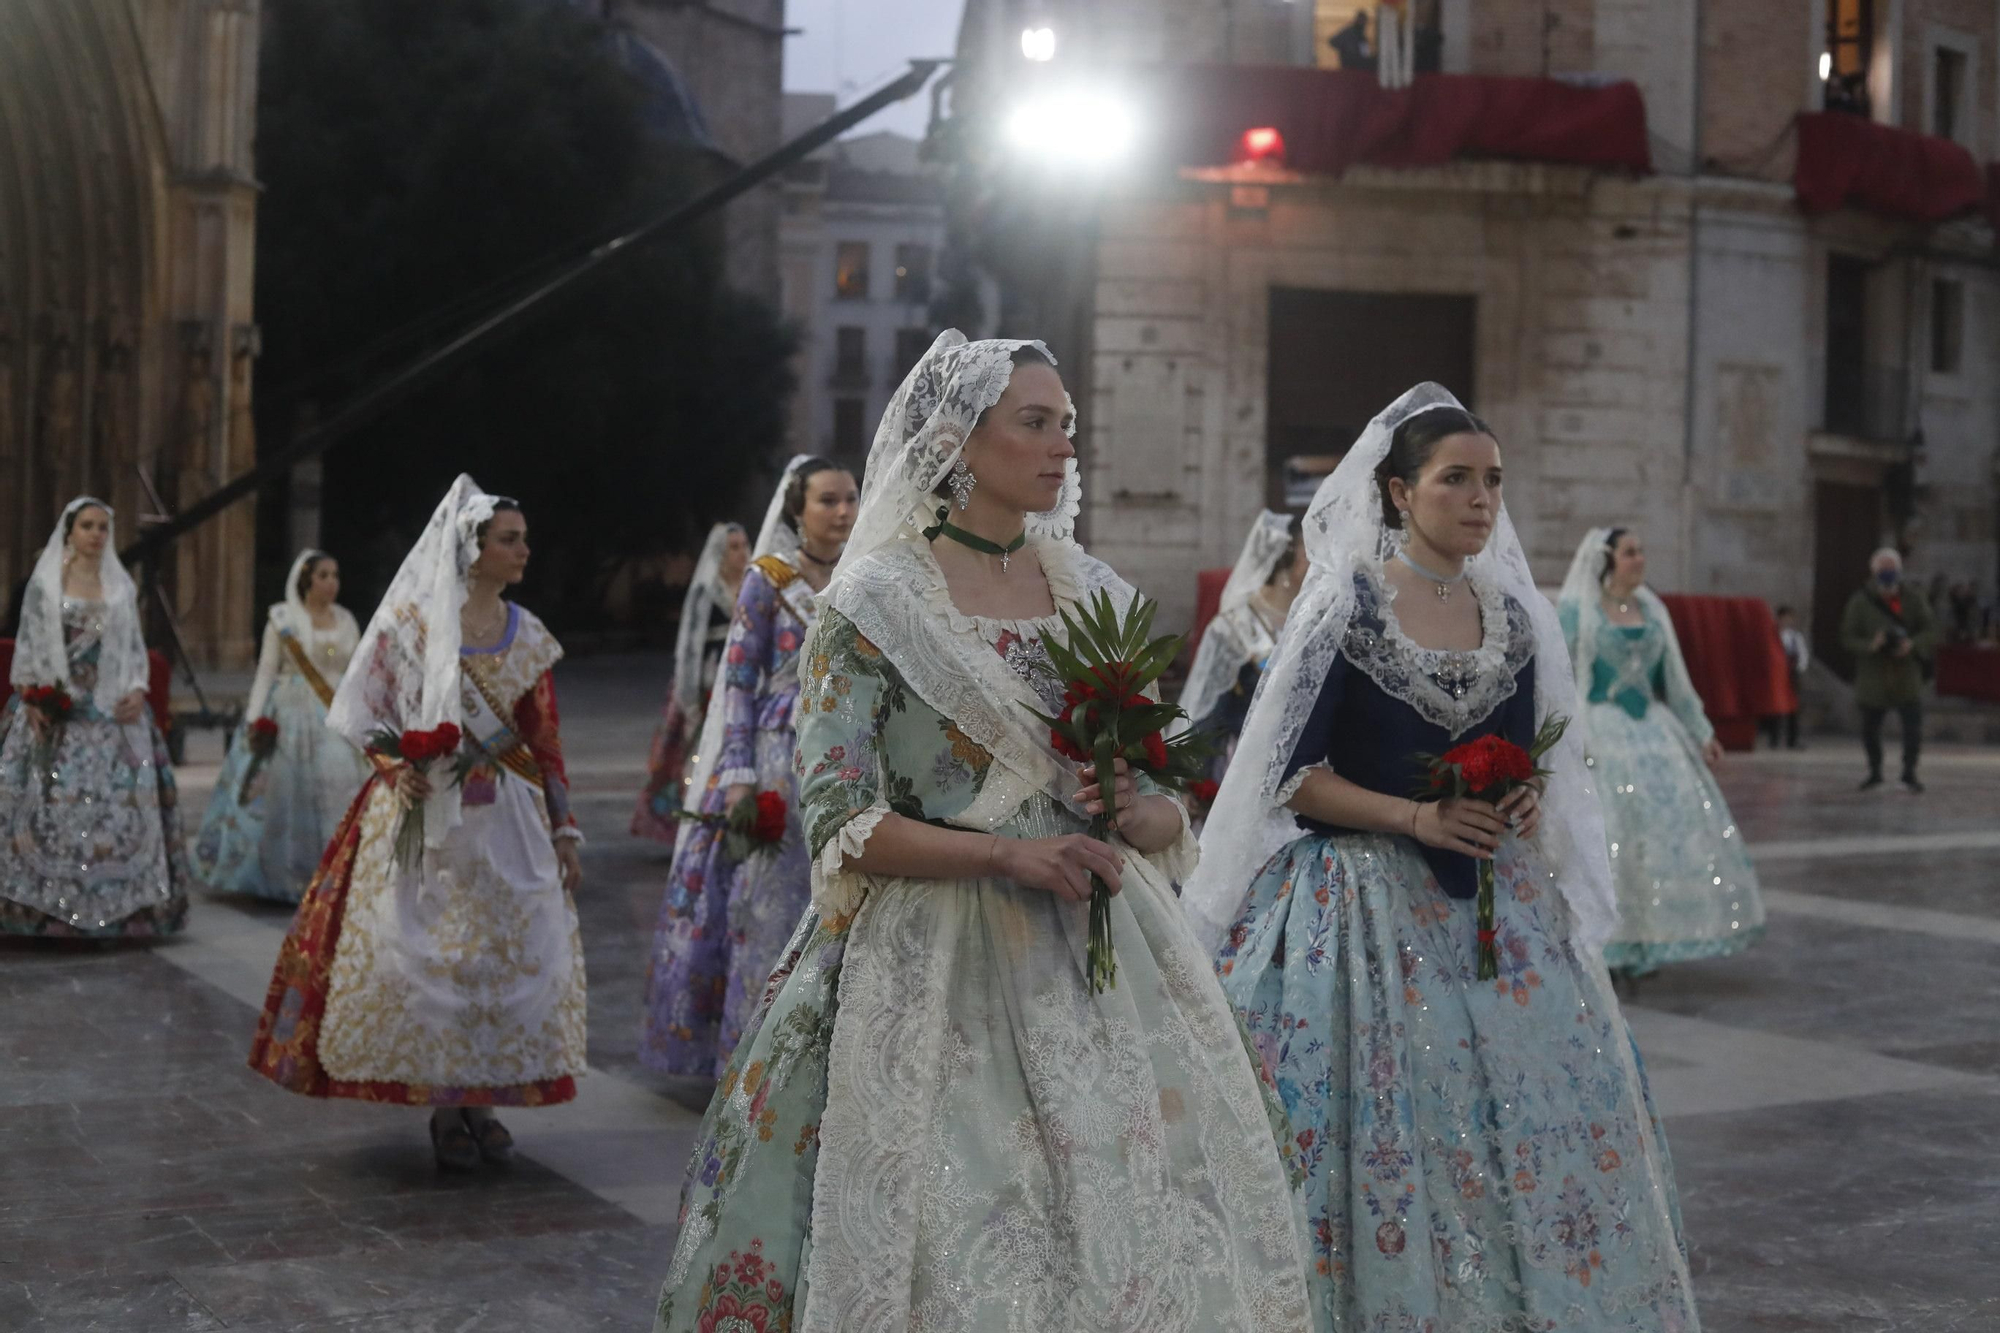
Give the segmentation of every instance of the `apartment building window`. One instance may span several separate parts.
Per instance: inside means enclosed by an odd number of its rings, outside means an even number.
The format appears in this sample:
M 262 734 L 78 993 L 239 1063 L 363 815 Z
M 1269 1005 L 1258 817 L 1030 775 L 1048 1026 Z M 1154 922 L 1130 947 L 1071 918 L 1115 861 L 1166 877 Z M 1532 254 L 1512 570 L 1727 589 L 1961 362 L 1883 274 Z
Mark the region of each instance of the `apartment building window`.
M 869 272 L 870 248 L 867 242 L 840 242 L 837 247 L 835 281 L 837 299 L 864 301 L 869 299 Z
M 1931 283 L 1930 324 L 1930 367 L 1934 373 L 1955 374 L 1961 369 L 1964 317 L 1963 283 L 1954 280 L 1938 279 Z
M 866 405 L 864 399 L 857 397 L 840 397 L 833 400 L 833 450 L 837 460 L 857 459 L 865 453 L 869 442 L 866 433 Z
M 1963 144 L 1969 144 L 1972 117 L 1969 104 L 1970 80 L 1970 62 L 1968 52 L 1953 45 L 1939 44 L 1933 47 L 1930 87 L 1930 133 Z
M 1824 429 L 1833 434 L 1866 436 L 1866 386 L 1868 363 L 1867 291 L 1869 271 L 1866 262 L 1852 255 L 1829 255 L 1827 273 L 1824 384 Z
M 896 248 L 896 298 L 899 302 L 914 303 L 928 303 L 930 296 L 932 265 L 932 252 L 929 246 L 917 244 L 901 244 Z
M 836 329 L 835 365 L 833 373 L 836 382 L 854 384 L 863 383 L 866 379 L 866 329 L 858 326 L 842 326 Z
M 1827 16 L 1827 40 L 1822 77 L 1825 109 L 1866 116 L 1870 115 L 1870 99 L 1867 84 L 1873 61 L 1876 20 L 1876 0 L 1829 0 Z
M 927 327 L 905 327 L 896 332 L 894 378 L 899 383 L 917 363 L 928 349 L 933 338 Z

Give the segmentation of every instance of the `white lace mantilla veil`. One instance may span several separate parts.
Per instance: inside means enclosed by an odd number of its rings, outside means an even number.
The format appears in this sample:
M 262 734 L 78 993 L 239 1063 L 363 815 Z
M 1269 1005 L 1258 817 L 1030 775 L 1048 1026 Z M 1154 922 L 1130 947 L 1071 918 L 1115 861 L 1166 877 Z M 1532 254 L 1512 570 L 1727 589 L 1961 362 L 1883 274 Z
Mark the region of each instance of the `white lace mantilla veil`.
M 270 620 L 282 631 L 288 631 L 304 643 L 314 628 L 311 616 L 298 589 L 300 576 L 309 563 L 319 558 L 326 557 L 327 553 L 316 548 L 306 548 L 297 555 L 286 575 L 283 602 L 271 604 L 268 612 Z
M 460 686 L 461 611 L 469 591 L 467 574 L 478 553 L 477 528 L 493 516 L 499 497 L 483 492 L 469 475 L 461 474 L 451 486 L 402 564 L 360 638 L 352 662 L 329 707 L 327 725 L 363 750 L 374 730 L 429 730 L 447 722 L 463 726 Z M 459 788 L 447 781 L 435 781 L 433 794 L 425 804 L 425 846 L 437 848 L 461 819 Z
M 1286 514 L 1264 509 L 1252 525 L 1222 591 L 1216 613 L 1216 619 L 1243 606 L 1267 581 L 1292 544 L 1292 519 Z M 1227 638 L 1205 635 L 1197 650 L 1179 701 L 1188 716 L 1171 730 L 1181 732 L 1206 716 L 1218 700 L 1234 686 L 1244 663 L 1230 659 Z
M 1589 698 L 1600 630 L 1605 620 L 1601 601 L 1606 545 L 1614 528 L 1594 527 L 1587 531 L 1575 554 L 1558 596 L 1558 608 L 1573 607 L 1577 622 L 1576 647 L 1573 663 L 1575 687 L 1579 698 Z M 1671 616 L 1663 601 L 1650 588 L 1641 585 L 1633 596 L 1646 610 L 1648 616 L 1661 626 L 1668 645 L 1663 665 L 1669 677 L 1670 698 L 1698 698 L 1681 652 Z M 1588 709 L 1578 720 L 1580 739 L 1589 748 Z
M 1315 494 L 1302 525 L 1309 570 L 1255 695 L 1235 754 L 1204 829 L 1199 866 L 1186 885 L 1183 900 L 1199 938 L 1213 952 L 1234 922 L 1260 867 L 1301 833 L 1286 805 L 1299 780 L 1286 781 L 1284 772 L 1354 615 L 1356 570 L 1378 571 L 1397 548 L 1383 519 L 1376 473 L 1401 423 L 1430 408 L 1461 406 L 1447 390 L 1428 381 L 1405 393 L 1374 419 Z M 1547 868 L 1570 909 L 1579 946 L 1594 957 L 1616 928 L 1617 912 L 1599 803 L 1584 759 L 1580 725 L 1574 725 L 1543 762 L 1550 771 L 1537 838 Z M 1503 507 L 1488 545 L 1466 567 L 1471 582 L 1508 593 L 1527 611 L 1535 636 L 1536 721 L 1558 714 L 1579 722 L 1576 685 L 1554 606 L 1538 591 L 1513 524 Z
M 719 607 L 728 615 L 734 608 L 725 604 L 728 591 L 719 576 L 729 534 L 742 531 L 739 524 L 726 521 L 714 523 L 698 556 L 683 603 L 674 652 L 673 688 L 683 711 L 692 716 L 706 701 L 702 693 L 701 667 L 711 611 Z
M 796 529 L 784 514 L 785 497 L 797 469 L 815 456 L 797 453 L 788 462 L 778 480 L 750 555 L 752 560 L 774 555 L 796 565 L 800 540 Z M 701 731 L 686 768 L 683 791 L 696 805 L 714 772 L 726 728 L 722 709 L 716 706 L 716 696 L 723 688 L 723 676 L 719 672 L 706 699 Z M 699 691 L 699 638 L 695 649 L 695 690 Z M 682 649 L 677 646 L 677 672 L 684 670 Z M 682 634 L 687 634 L 687 609 L 683 609 Z M 730 605 L 725 608 L 733 618 L 735 607 Z M 720 545 L 715 548 L 719 568 Z M 710 542 L 716 542 L 712 532 Z
M 820 602 L 839 612 L 892 662 L 911 691 L 992 755 L 996 763 L 969 818 L 1001 822 L 1036 792 L 1062 793 L 1066 802 L 1078 788 L 1077 767 L 1050 748 L 1047 730 L 1028 710 L 1042 707 L 1033 692 L 975 632 L 976 621 L 954 608 L 923 533 L 944 503 L 934 490 L 956 462 L 979 417 L 999 400 L 1013 376 L 1015 352 L 1029 346 L 1055 366 L 1055 358 L 1039 340 L 968 340 L 958 330 L 946 330 L 912 369 L 889 403 L 869 455 L 859 513 L 848 543 Z M 1136 594 L 1104 563 L 1084 554 L 1073 539 L 1081 481 L 1072 457 L 1055 508 L 1028 518 L 1027 533 L 1058 600 L 1082 601 L 1104 588 L 1122 609 Z M 850 819 L 813 866 L 813 897 L 824 916 L 852 913 L 862 894 L 858 877 L 841 869 L 845 860 L 859 852 L 887 809 L 879 805 Z M 815 656 L 822 618 L 800 652 L 802 666 Z M 1074 407 L 1066 400 L 1070 432 L 1074 432 Z
M 149 684 L 148 663 L 139 621 L 136 585 L 116 554 L 115 513 L 107 503 L 90 496 L 79 496 L 66 505 L 37 561 L 24 596 L 9 680 L 17 688 L 36 685 L 69 685 L 68 655 L 62 623 L 63 579 L 68 547 L 65 529 L 72 516 L 88 505 L 105 511 L 109 529 L 99 569 L 104 615 L 94 703 L 107 716 L 122 697 Z

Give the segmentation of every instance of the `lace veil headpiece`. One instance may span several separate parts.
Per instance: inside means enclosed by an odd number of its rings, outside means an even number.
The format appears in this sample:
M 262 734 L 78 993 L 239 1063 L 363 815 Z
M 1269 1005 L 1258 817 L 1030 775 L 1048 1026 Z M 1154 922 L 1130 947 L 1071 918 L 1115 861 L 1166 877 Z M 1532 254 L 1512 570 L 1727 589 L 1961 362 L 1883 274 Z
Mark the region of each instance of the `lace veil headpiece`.
M 1310 567 L 1252 703 L 1235 755 L 1204 829 L 1201 864 L 1183 894 L 1198 937 L 1213 950 L 1236 919 L 1254 876 L 1271 856 L 1301 834 L 1289 809 L 1285 770 L 1355 614 L 1357 570 L 1379 571 L 1397 547 L 1383 518 L 1376 474 L 1400 425 L 1427 409 L 1461 406 L 1442 386 L 1425 382 L 1406 392 L 1373 420 L 1316 493 L 1303 522 L 1303 537 Z M 1617 917 L 1601 815 L 1584 758 L 1578 725 L 1543 762 L 1551 770 L 1538 840 L 1547 868 L 1571 910 L 1580 942 L 1594 953 L 1613 932 Z M 1577 720 L 1577 693 L 1556 611 L 1536 587 L 1515 529 L 1503 507 L 1486 548 L 1466 565 L 1470 581 L 1511 595 L 1527 611 L 1534 638 L 1537 718 L 1558 714 Z
M 812 459 L 812 455 L 800 453 L 793 456 L 784 467 L 752 546 L 751 559 L 773 555 L 793 563 L 800 543 L 799 532 L 784 512 L 787 493 L 799 467 Z
M 1609 553 L 1608 547 L 1613 527 L 1589 528 L 1576 551 L 1558 597 L 1558 609 L 1574 624 L 1573 672 L 1577 697 L 1587 699 L 1592 691 L 1601 630 L 1605 622 L 1602 599 Z M 1669 646 L 1662 665 L 1669 676 L 1669 698 L 1698 698 L 1680 651 L 1670 612 L 1657 594 L 1643 584 L 1633 594 L 1648 620 L 1660 626 Z M 1586 715 L 1577 719 L 1579 735 L 1587 747 L 1590 740 Z
M 283 602 L 271 605 L 269 618 L 283 630 L 287 630 L 303 642 L 313 629 L 312 619 L 298 586 L 302 573 L 314 561 L 326 557 L 326 553 L 315 548 L 306 548 L 299 553 L 286 574 Z
M 39 557 L 24 595 L 10 678 L 16 688 L 37 685 L 70 685 L 69 669 L 62 617 L 64 571 L 71 553 L 67 530 L 74 515 L 87 506 L 99 508 L 106 514 L 109 530 L 99 569 L 103 598 L 103 618 L 94 701 L 98 709 L 108 715 L 120 698 L 148 684 L 148 664 L 139 620 L 136 585 L 116 554 L 115 513 L 106 502 L 85 494 L 67 503 Z
M 684 600 L 675 645 L 673 687 L 683 711 L 691 715 L 703 706 L 702 658 L 711 615 L 719 607 L 726 615 L 733 611 L 725 584 L 721 580 L 722 562 L 730 534 L 743 532 L 741 526 L 733 522 L 714 523 L 697 559 Z
M 1292 545 L 1292 519 L 1289 515 L 1264 509 L 1252 525 L 1221 594 L 1217 610 L 1217 618 L 1241 608 L 1266 583 Z M 1190 724 L 1205 718 L 1218 700 L 1235 685 L 1243 663 L 1234 659 L 1228 636 L 1204 635 L 1195 655 L 1180 701 Z
M 484 492 L 469 475 L 461 474 L 449 489 L 399 569 L 360 638 L 350 670 L 344 676 L 329 707 L 327 725 L 363 749 L 374 730 L 428 730 L 446 722 L 463 726 L 460 685 L 461 612 L 469 591 L 468 572 L 478 554 L 477 528 L 492 517 L 501 498 Z M 425 804 L 425 844 L 436 848 L 461 820 L 459 792 L 449 781 L 436 781 L 434 794 Z

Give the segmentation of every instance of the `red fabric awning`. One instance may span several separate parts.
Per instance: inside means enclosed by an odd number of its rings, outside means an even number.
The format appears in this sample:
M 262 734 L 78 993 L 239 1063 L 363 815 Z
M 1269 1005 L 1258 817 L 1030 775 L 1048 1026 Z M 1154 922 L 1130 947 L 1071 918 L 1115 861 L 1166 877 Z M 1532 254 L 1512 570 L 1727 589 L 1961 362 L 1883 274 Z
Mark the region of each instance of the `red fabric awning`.
M 1756 725 L 1761 718 L 1792 713 L 1799 706 L 1770 605 L 1760 598 L 1663 594 L 1694 686 L 1725 748 L 1742 750 L 1754 747 Z
M 1300 68 L 1196 65 L 1154 72 L 1146 78 L 1158 92 L 1148 113 L 1157 117 L 1164 148 L 1180 166 L 1222 166 L 1239 159 L 1243 134 L 1251 128 L 1274 127 L 1284 139 L 1284 164 L 1294 171 L 1339 176 L 1353 166 L 1414 167 L 1439 165 L 1461 158 L 1501 158 L 1640 172 L 1651 171 L 1643 98 L 1631 82 L 1590 88 L 1549 79 L 1420 74 L 1408 89 L 1383 89 L 1372 72 Z
M 1188 636 L 1188 645 L 1190 653 L 1196 649 L 1207 626 L 1219 609 L 1220 598 L 1231 571 L 1228 567 L 1197 571 L 1197 597 L 1193 620 Z
M 1793 184 L 1800 208 L 1808 213 L 1824 213 L 1847 205 L 1893 218 L 1932 223 L 1988 207 L 1988 179 L 1969 151 L 1950 140 L 1876 123 L 1850 113 L 1801 113 L 1797 118 L 1799 141 Z
M 1954 644 L 1939 647 L 1936 659 L 1936 689 L 1939 696 L 1964 698 L 1990 703 L 2000 703 L 2000 649 L 1990 645 Z

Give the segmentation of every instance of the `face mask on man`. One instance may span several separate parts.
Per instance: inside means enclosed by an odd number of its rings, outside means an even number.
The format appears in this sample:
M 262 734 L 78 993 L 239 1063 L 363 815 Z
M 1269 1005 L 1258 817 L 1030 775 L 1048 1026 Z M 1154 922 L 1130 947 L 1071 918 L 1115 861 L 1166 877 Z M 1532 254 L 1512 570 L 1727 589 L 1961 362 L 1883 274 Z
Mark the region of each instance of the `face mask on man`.
M 1875 579 L 1882 588 L 1893 588 L 1899 583 L 1900 577 L 1899 571 L 1892 567 L 1880 569 L 1875 572 Z

